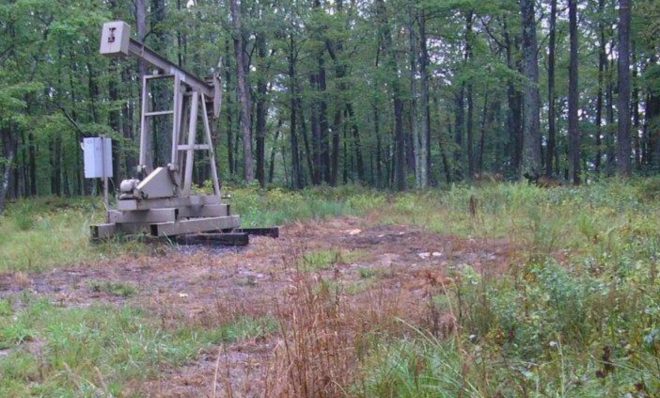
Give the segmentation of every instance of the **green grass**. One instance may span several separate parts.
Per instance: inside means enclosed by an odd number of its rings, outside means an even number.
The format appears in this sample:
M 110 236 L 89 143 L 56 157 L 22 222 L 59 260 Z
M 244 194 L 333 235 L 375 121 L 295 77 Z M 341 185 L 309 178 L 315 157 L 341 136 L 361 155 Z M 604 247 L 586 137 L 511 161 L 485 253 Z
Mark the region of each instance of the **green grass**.
M 265 335 L 276 330 L 277 322 L 270 318 L 241 318 L 230 324 L 207 329 L 182 325 L 176 330 L 163 330 L 160 320 L 141 310 L 127 307 L 94 306 L 86 308 L 59 308 L 45 301 L 26 297 L 25 308 L 15 312 L 4 304 L 0 317 L 0 347 L 12 349 L 7 357 L 0 357 L 0 396 L 55 396 L 66 397 L 89 396 L 121 396 L 127 382 L 153 377 L 161 367 L 166 365 L 177 366 L 195 358 L 201 350 L 223 342 L 231 342 Z
M 382 341 L 363 363 L 363 377 L 355 387 L 356 395 L 368 397 L 517 396 L 546 397 L 657 396 L 660 392 L 660 282 L 657 275 L 660 256 L 660 227 L 659 178 L 626 183 L 612 181 L 579 188 L 540 189 L 523 185 L 505 184 L 480 188 L 458 187 L 443 195 L 431 193 L 401 195 L 393 203 L 395 210 L 384 215 L 389 222 L 403 222 L 407 219 L 434 231 L 466 237 L 506 237 L 518 245 L 519 263 L 499 278 L 485 278 L 469 266 L 454 275 L 459 282 L 433 298 L 433 305 L 441 313 L 452 313 L 457 318 L 458 332 L 446 337 L 431 325 L 421 328 L 411 327 L 413 337 Z M 475 196 L 479 204 L 476 216 L 467 211 L 469 196 Z
M 148 248 L 138 240 L 117 238 L 104 243 L 94 244 L 89 241 L 89 225 L 103 222 L 105 212 L 99 198 L 61 198 L 47 197 L 20 201 L 9 205 L 7 210 L 0 218 L 0 272 L 15 271 L 38 272 L 58 267 L 108 259 L 124 253 L 138 254 L 148 252 Z M 360 215 L 385 204 L 385 195 L 363 188 L 349 186 L 335 189 L 318 188 L 295 191 L 279 189 L 261 190 L 254 188 L 227 188 L 223 191 L 232 194 L 230 201 L 233 212 L 241 215 L 242 226 L 271 226 L 309 219 L 321 219 L 345 215 Z
M 126 283 L 119 282 L 103 281 L 90 281 L 89 284 L 90 289 L 95 292 L 101 292 L 116 296 L 127 298 L 132 296 L 137 293 L 137 289 L 134 285 Z
M 325 249 L 321 250 L 311 251 L 304 253 L 298 264 L 298 269 L 304 272 L 312 272 L 330 269 L 335 265 L 340 264 L 349 264 L 358 260 L 362 255 L 362 253 L 355 251 L 349 251 L 333 249 Z
M 338 188 L 321 187 L 317 188 L 310 188 L 299 191 L 291 191 L 278 188 L 267 190 L 259 190 L 248 188 L 226 188 L 225 192 L 231 193 L 232 210 L 241 216 L 241 221 L 244 226 L 263 226 L 280 225 L 290 222 L 311 219 L 322 219 L 346 215 L 362 215 L 368 211 L 382 207 L 386 201 L 386 195 L 375 191 L 355 186 L 347 186 Z
M 49 197 L 22 201 L 9 205 L 5 214 L 0 215 L 0 272 L 13 271 L 44 271 L 54 267 L 77 264 L 87 261 L 96 261 L 111 258 L 122 253 L 144 253 L 145 249 L 139 242 L 115 240 L 100 244 L 92 244 L 89 239 L 89 225 L 103 221 L 103 210 L 99 200 L 90 198 L 55 198 Z

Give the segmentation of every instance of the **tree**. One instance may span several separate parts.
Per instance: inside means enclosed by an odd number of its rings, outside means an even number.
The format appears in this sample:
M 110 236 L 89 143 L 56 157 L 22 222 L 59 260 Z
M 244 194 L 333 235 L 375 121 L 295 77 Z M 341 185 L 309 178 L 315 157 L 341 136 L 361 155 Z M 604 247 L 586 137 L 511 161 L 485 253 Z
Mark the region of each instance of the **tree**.
M 536 24 L 534 6 L 534 0 L 520 0 L 522 31 L 523 73 L 527 80 L 524 88 L 523 99 L 523 167 L 526 171 L 536 175 L 541 169 L 541 146 L 540 123 L 540 99 L 538 85 L 539 76 L 538 65 L 538 50 L 536 34 Z
M 254 178 L 254 170 L 252 148 L 252 139 L 251 106 L 250 93 L 247 81 L 247 63 L 244 48 L 244 36 L 241 20 L 241 6 L 238 0 L 230 0 L 230 9 L 233 31 L 234 52 L 236 60 L 237 80 L 237 85 L 239 100 L 241 105 L 240 122 L 240 129 L 242 134 L 244 167 L 244 178 L 247 183 L 251 183 Z
M 395 174 L 395 186 L 397 190 L 402 191 L 407 188 L 405 165 L 405 143 L 403 131 L 403 103 L 401 97 L 401 91 L 398 76 L 398 69 L 396 55 L 393 49 L 391 30 L 388 22 L 386 6 L 383 0 L 376 0 L 376 14 L 378 15 L 380 42 L 387 59 L 387 68 L 389 73 L 391 86 L 391 93 L 393 105 L 395 124 L 394 132 L 395 140 L 395 157 L 394 162 Z
M 619 20 L 618 27 L 619 31 L 618 62 L 618 116 L 617 153 L 617 171 L 620 176 L 629 177 L 632 171 L 630 158 L 631 152 L 630 127 L 630 100 L 631 96 L 630 75 L 630 37 L 631 9 L 630 0 L 619 0 Z
M 569 151 L 569 180 L 576 185 L 580 184 L 580 135 L 578 123 L 578 101 L 579 97 L 578 88 L 578 53 L 577 10 L 577 0 L 569 0 L 568 5 L 569 11 L 570 49 L 569 84 L 568 99 L 568 127 L 569 143 L 568 147 Z
M 557 0 L 551 0 L 549 35 L 548 67 L 548 142 L 546 151 L 545 168 L 545 172 L 547 176 L 552 176 L 553 172 L 553 162 L 556 150 L 556 134 L 555 93 L 555 60 L 556 38 L 556 26 Z

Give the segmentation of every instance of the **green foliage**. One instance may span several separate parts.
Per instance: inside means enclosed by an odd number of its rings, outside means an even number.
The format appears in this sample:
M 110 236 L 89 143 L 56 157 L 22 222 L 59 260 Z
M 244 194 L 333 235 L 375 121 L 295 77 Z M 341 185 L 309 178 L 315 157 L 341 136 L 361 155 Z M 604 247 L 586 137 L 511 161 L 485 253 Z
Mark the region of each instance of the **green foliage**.
M 657 272 L 660 244 L 659 208 L 652 181 L 637 181 L 627 183 L 613 182 L 578 188 L 561 188 L 546 190 L 520 185 L 503 185 L 476 190 L 458 187 L 439 197 L 404 195 L 395 201 L 396 209 L 417 222 L 418 211 L 440 220 L 427 226 L 442 225 L 445 232 L 495 236 L 501 233 L 520 244 L 517 254 L 523 261 L 496 278 L 482 276 L 468 265 L 454 272 L 457 283 L 431 300 L 437 311 L 455 316 L 458 327 L 448 339 L 432 337 L 436 330 L 415 329 L 415 338 L 398 341 L 384 341 L 365 363 L 365 378 L 357 389 L 362 396 L 498 396 L 624 396 L 637 393 L 653 397 L 660 389 L 656 376 L 658 372 L 660 293 Z M 480 204 L 476 219 L 464 208 L 469 196 L 477 197 Z M 448 207 L 455 215 L 441 212 Z
M 136 287 L 131 284 L 119 282 L 103 281 L 91 281 L 89 284 L 91 290 L 95 292 L 101 292 L 109 294 L 126 298 L 135 295 L 137 291 Z
M 103 207 L 98 199 L 88 198 L 59 198 L 45 197 L 32 200 L 23 200 L 9 206 L 5 214 L 0 216 L 0 271 L 41 271 L 57 266 L 77 264 L 84 261 L 110 258 L 120 253 L 143 253 L 147 248 L 135 241 L 123 241 L 119 240 L 96 244 L 90 243 L 89 225 L 103 221 Z
M 259 190 L 252 188 L 225 188 L 225 192 L 229 192 L 232 196 L 230 201 L 235 212 L 241 215 L 242 224 L 246 226 L 256 226 L 279 225 L 289 222 L 310 219 L 321 219 L 346 215 L 358 215 L 379 207 L 385 202 L 384 194 L 358 187 L 346 186 L 338 189 L 322 188 L 310 188 L 299 191 L 291 191 L 278 188 L 267 190 Z
M 332 249 L 328 250 L 321 250 L 306 252 L 302 257 L 298 264 L 298 269 L 304 272 L 311 272 L 329 269 L 335 265 L 340 264 L 349 264 L 357 260 L 360 256 L 360 252 L 353 252 Z

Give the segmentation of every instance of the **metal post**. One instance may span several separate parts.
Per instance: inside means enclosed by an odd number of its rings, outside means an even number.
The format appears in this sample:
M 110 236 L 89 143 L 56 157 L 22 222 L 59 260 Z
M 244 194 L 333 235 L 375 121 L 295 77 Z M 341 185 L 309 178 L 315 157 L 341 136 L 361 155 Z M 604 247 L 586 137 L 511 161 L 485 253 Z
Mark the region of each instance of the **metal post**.
M 109 214 L 107 211 L 109 209 L 108 186 L 108 180 L 106 170 L 106 139 L 105 135 L 101 135 L 101 149 L 102 155 L 101 153 L 102 163 L 102 174 L 104 195 L 104 199 L 103 199 L 106 212 L 106 222 L 109 222 Z
M 191 191 L 192 181 L 192 176 L 194 155 L 194 151 L 196 134 L 197 120 L 198 104 L 200 93 L 196 91 L 193 91 L 191 101 L 188 135 L 188 141 L 186 158 L 183 190 L 184 194 L 189 195 Z
M 147 77 L 146 75 L 142 77 L 142 91 L 141 95 L 142 99 L 141 125 L 140 126 L 140 147 L 138 171 L 147 173 L 151 172 L 152 166 L 147 164 L 147 159 L 151 158 L 147 153 L 152 149 L 147 147 L 147 143 L 150 142 L 149 135 L 149 122 L 146 115 L 149 109 L 148 102 L 149 104 L 147 81 Z
M 206 103 L 202 98 L 202 110 L 204 126 L 205 132 L 206 142 L 208 146 L 210 164 L 212 176 L 212 180 L 214 188 L 214 193 L 220 197 L 220 192 L 219 181 L 216 166 L 213 143 L 212 142 L 210 125 L 209 123 Z

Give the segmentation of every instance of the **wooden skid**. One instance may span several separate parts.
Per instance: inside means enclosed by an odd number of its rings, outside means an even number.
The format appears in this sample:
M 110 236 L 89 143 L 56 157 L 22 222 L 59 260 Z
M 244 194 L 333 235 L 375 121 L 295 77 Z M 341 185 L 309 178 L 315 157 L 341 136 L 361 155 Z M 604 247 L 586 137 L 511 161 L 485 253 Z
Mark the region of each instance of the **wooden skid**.
M 145 233 L 154 236 L 173 236 L 186 234 L 207 232 L 225 230 L 231 230 L 240 226 L 240 218 L 238 215 L 231 216 L 202 217 L 162 222 L 136 222 L 138 221 L 119 223 L 114 222 L 90 226 L 91 237 L 94 240 L 106 239 L 118 234 L 136 234 Z M 168 212 L 156 213 L 160 217 Z M 156 215 L 151 218 L 156 220 Z
M 117 227 L 116 229 L 117 224 L 112 223 L 103 224 L 93 225 L 90 226 L 90 232 L 92 240 L 98 240 L 105 239 L 109 238 L 113 236 L 118 233 Z
M 279 238 L 279 227 L 263 227 L 261 228 L 240 228 L 232 231 L 238 233 L 245 233 L 249 235 L 261 236 L 265 236 L 273 238 Z
M 128 211 L 108 210 L 108 221 L 111 223 L 153 223 L 172 222 L 177 219 L 177 209 L 171 208 L 167 208 L 163 209 L 140 210 L 136 211 Z
M 213 231 L 237 228 L 240 224 L 240 220 L 239 216 L 225 216 L 223 217 L 217 217 L 195 218 L 176 222 L 158 223 L 150 225 L 150 234 L 153 236 L 173 236 L 177 235 Z
M 229 204 L 207 204 L 202 206 L 188 206 L 179 208 L 178 214 L 178 218 L 201 217 L 212 217 L 229 216 Z
M 183 245 L 199 244 L 209 246 L 221 245 L 232 246 L 244 246 L 249 244 L 249 235 L 246 233 L 235 233 L 205 233 L 182 235 L 176 237 L 176 242 Z
M 125 211 L 138 210 L 144 210 L 164 208 L 175 208 L 189 206 L 196 206 L 221 204 L 220 196 L 212 195 L 206 195 L 202 196 L 193 196 L 181 198 L 165 198 L 145 200 L 129 199 L 117 201 L 117 210 Z

